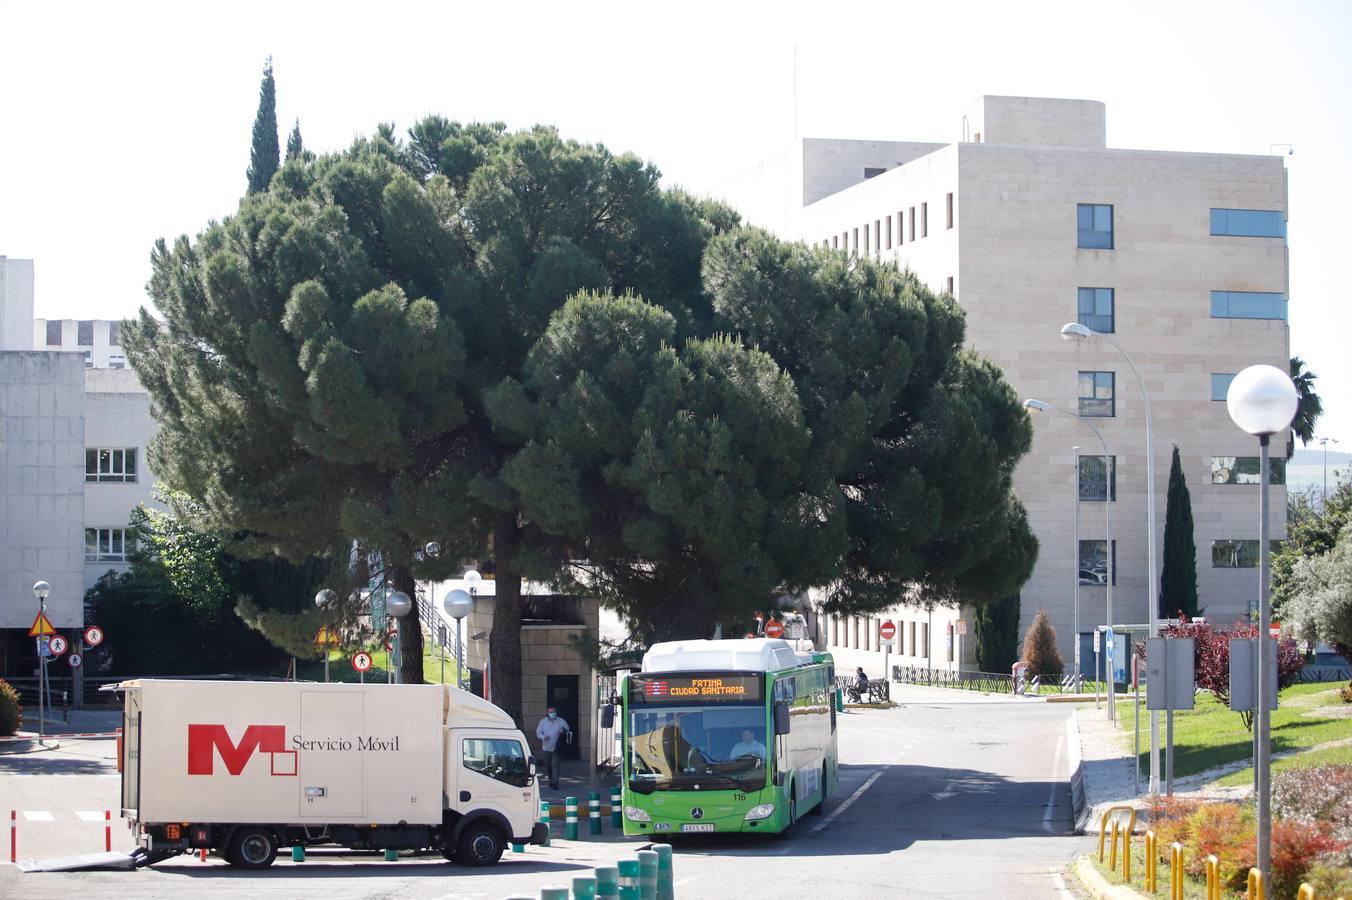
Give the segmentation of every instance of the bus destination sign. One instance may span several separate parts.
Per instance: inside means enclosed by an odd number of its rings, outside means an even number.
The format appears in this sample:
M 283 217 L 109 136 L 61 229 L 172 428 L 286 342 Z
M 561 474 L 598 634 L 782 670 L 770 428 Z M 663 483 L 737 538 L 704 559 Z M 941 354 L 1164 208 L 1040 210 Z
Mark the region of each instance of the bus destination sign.
M 630 676 L 630 704 L 658 704 L 762 702 L 764 698 L 764 676 L 759 674 L 727 673 L 638 674 Z

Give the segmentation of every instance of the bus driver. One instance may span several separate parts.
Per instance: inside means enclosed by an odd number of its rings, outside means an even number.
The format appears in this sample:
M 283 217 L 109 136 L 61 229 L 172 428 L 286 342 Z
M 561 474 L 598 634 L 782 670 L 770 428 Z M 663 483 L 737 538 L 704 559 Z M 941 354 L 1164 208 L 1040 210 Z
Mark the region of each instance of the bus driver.
M 730 755 L 733 760 L 748 756 L 756 756 L 762 761 L 767 759 L 767 747 L 755 739 L 753 731 L 748 728 L 742 730 L 741 740 L 731 748 Z

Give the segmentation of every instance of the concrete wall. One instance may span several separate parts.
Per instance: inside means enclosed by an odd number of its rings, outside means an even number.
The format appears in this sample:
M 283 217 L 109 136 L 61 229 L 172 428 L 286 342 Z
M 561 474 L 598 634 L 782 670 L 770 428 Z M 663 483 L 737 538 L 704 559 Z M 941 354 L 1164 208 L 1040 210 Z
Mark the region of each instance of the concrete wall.
M 152 506 L 152 492 L 156 479 L 149 465 L 147 448 L 158 427 L 150 413 L 149 398 L 131 369 L 86 369 L 85 373 L 86 387 L 85 441 L 87 448 L 137 449 L 137 481 L 129 483 L 85 483 L 84 528 L 126 527 L 134 507 L 143 504 Z M 127 563 L 90 562 L 85 565 L 84 579 L 86 587 L 92 587 L 99 577 L 111 570 L 121 572 L 128 568 Z
M 79 359 L 58 353 L 0 351 L 0 547 L 0 628 L 30 628 L 38 607 L 30 588 L 39 579 L 52 585 L 47 607 L 52 623 L 60 629 L 83 625 L 84 369 Z
M 123 369 L 128 365 L 120 337 L 120 321 L 106 320 L 84 320 L 88 326 L 90 344 L 79 343 L 81 320 L 64 319 L 60 320 L 34 319 L 32 323 L 33 348 L 87 354 L 86 366 L 97 369 Z M 59 321 L 61 326 L 60 344 L 48 343 L 48 321 Z M 112 343 L 115 336 L 118 343 Z
M 1004 144 L 1069 146 L 1090 149 L 1106 148 L 1106 105 L 1097 101 L 986 95 L 969 102 L 964 108 L 965 128 L 964 141 Z
M 34 269 L 32 260 L 14 259 L 0 256 L 0 350 L 32 350 L 35 346 L 31 341 L 31 325 L 34 307 Z

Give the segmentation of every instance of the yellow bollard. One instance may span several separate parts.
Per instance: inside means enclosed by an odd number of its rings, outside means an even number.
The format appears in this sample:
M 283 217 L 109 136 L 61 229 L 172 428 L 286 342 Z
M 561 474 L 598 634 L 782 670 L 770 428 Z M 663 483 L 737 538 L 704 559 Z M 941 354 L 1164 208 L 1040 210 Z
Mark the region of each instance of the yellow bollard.
M 1170 879 L 1171 883 L 1170 894 L 1170 900 L 1183 900 L 1184 895 L 1183 890 L 1183 846 L 1178 842 L 1173 842 L 1171 846 L 1170 867 Z
M 1297 900 L 1315 900 L 1315 892 L 1312 886 L 1307 883 L 1302 883 L 1298 889 Z
M 1154 893 L 1157 888 L 1157 865 L 1158 861 L 1157 848 L 1157 838 L 1153 830 L 1147 830 L 1145 836 L 1145 887 L 1148 892 Z
M 1119 827 L 1115 818 L 1112 823 L 1110 837 L 1111 844 L 1109 852 L 1109 870 L 1115 872 L 1117 864 L 1117 852 Z
M 1249 900 L 1265 900 L 1265 889 L 1263 872 L 1256 868 L 1251 868 L 1248 873 L 1246 898 Z
M 1118 805 L 1109 808 L 1103 814 L 1101 818 L 1098 852 L 1100 862 L 1104 862 L 1105 842 L 1109 821 L 1117 822 L 1113 814 L 1120 812 L 1126 812 L 1130 814 L 1128 829 L 1134 830 L 1137 814 L 1135 808 L 1127 805 Z
M 1206 900 L 1221 900 L 1221 887 L 1219 863 L 1218 857 L 1213 854 L 1206 858 Z
M 1123 843 L 1123 878 L 1124 882 L 1129 884 L 1131 879 L 1131 830 L 1124 830 L 1122 835 Z

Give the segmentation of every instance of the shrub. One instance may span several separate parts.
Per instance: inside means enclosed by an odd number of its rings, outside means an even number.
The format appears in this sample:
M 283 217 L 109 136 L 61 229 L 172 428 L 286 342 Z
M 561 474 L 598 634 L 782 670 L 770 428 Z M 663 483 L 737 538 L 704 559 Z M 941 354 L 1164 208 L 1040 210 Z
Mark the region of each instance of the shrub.
M 1327 863 L 1317 863 L 1306 874 L 1305 880 L 1314 888 L 1316 897 L 1352 897 L 1352 865 L 1338 865 Z
M 1211 803 L 1200 806 L 1189 818 L 1188 823 L 1191 833 L 1190 852 L 1186 859 L 1187 870 L 1192 875 L 1204 877 L 1206 856 L 1214 854 L 1219 860 L 1222 880 L 1235 889 L 1243 887 L 1249 869 L 1256 863 L 1256 845 L 1255 824 L 1251 808 L 1232 803 Z
M 1279 819 L 1308 824 L 1323 823 L 1332 835 L 1348 843 L 1352 843 L 1352 765 L 1320 765 L 1289 770 L 1275 774 L 1272 784 L 1272 806 L 1274 815 Z
M 1161 860 L 1168 861 L 1170 845 L 1176 841 L 1187 846 L 1191 837 L 1190 818 L 1201 805 L 1199 801 L 1166 796 L 1157 796 L 1152 798 L 1149 810 L 1149 827 L 1155 832 Z
M 1342 702 L 1347 703 L 1352 703 L 1352 684 L 1349 685 L 1342 688 L 1339 693 Z
M 9 736 L 15 734 L 23 723 L 22 705 L 17 691 L 6 681 L 0 678 L 0 736 Z
M 1064 662 L 1056 646 L 1056 634 L 1045 609 L 1040 609 L 1037 613 L 1025 636 L 1022 661 L 1025 665 L 1029 675 L 1050 675 L 1061 674 L 1064 670 Z
M 1307 871 L 1317 864 L 1318 858 L 1345 849 L 1349 842 L 1334 835 L 1326 824 L 1300 822 L 1289 820 L 1276 820 L 1272 824 L 1271 849 L 1272 884 L 1267 895 L 1275 897 L 1294 896 Z M 1234 886 L 1242 887 L 1242 881 Z

